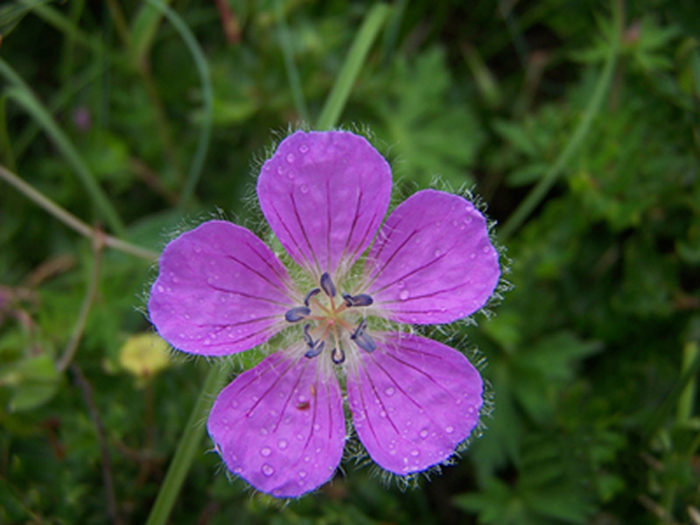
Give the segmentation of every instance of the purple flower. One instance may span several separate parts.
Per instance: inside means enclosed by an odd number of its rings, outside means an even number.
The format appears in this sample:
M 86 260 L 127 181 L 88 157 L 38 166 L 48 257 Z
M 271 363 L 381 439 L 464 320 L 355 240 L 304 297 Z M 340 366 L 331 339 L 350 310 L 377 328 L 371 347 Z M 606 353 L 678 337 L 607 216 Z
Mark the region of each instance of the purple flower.
M 230 355 L 269 342 L 280 349 L 238 377 L 219 394 L 208 419 L 208 431 L 229 470 L 262 491 L 277 497 L 297 497 L 329 481 L 341 461 L 347 434 L 340 382 L 344 384 L 354 429 L 373 461 L 385 470 L 400 475 L 414 474 L 446 461 L 477 425 L 482 402 L 482 381 L 478 372 L 460 352 L 412 332 L 405 324 L 449 323 L 473 314 L 485 304 L 499 281 L 498 254 L 489 240 L 485 219 L 470 202 L 459 196 L 432 190 L 419 191 L 397 207 L 381 225 L 389 206 L 392 183 L 389 163 L 363 138 L 348 132 L 297 132 L 284 140 L 263 167 L 256 187 L 261 207 L 272 231 L 290 257 L 289 272 L 273 251 L 249 230 L 225 221 L 209 221 L 171 241 L 164 250 L 148 306 L 151 318 L 161 336 L 181 351 L 208 356 Z

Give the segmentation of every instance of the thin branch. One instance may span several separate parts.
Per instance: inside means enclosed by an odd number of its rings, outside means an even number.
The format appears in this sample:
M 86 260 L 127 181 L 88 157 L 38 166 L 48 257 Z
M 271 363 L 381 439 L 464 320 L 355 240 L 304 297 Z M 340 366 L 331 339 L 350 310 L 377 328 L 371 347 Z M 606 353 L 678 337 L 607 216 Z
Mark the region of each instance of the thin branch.
M 89 414 L 96 429 L 97 438 L 102 458 L 102 473 L 107 499 L 107 509 L 108 515 L 112 523 L 116 525 L 121 525 L 123 522 L 120 517 L 117 505 L 112 474 L 109 452 L 106 442 L 106 436 L 104 427 L 95 402 L 92 388 L 79 366 L 74 363 L 70 368 L 73 373 L 76 384 L 81 391 L 84 401 L 88 408 Z
M 15 174 L 0 165 L 0 178 L 6 181 L 40 207 L 73 230 L 87 238 L 94 239 L 99 235 L 102 239 L 104 246 L 150 261 L 157 259 L 159 254 L 155 252 L 105 234 L 91 227 L 32 187 Z
M 96 296 L 101 270 L 101 261 L 102 251 L 104 247 L 103 238 L 99 234 L 94 237 L 95 241 L 93 245 L 94 260 L 89 282 L 83 302 L 71 336 L 57 365 L 57 369 L 62 373 L 66 370 L 74 357 L 83 334 L 92 305 Z

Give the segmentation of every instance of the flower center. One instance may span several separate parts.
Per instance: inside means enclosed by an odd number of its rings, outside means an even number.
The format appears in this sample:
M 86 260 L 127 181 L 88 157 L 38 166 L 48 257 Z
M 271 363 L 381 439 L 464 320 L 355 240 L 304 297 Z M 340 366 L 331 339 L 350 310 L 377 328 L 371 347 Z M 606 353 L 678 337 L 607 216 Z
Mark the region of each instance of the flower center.
M 368 294 L 351 295 L 347 293 L 341 293 L 339 298 L 333 281 L 328 273 L 324 273 L 321 277 L 318 288 L 314 288 L 306 294 L 303 306 L 294 307 L 285 313 L 285 319 L 290 323 L 297 323 L 303 320 L 309 321 L 303 327 L 303 337 L 308 349 L 304 355 L 310 359 L 316 357 L 326 348 L 330 349 L 333 362 L 341 365 L 345 360 L 345 349 L 351 341 L 358 347 L 367 352 L 375 351 L 376 345 L 370 336 L 366 332 L 367 322 L 360 308 L 372 305 L 373 299 Z

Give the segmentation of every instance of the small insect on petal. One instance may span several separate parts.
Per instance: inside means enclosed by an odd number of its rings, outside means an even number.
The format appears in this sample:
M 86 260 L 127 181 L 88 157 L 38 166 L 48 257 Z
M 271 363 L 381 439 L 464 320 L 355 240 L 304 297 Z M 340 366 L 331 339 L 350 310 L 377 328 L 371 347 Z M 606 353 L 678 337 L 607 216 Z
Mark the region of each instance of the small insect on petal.
M 291 323 L 295 323 L 302 320 L 308 316 L 311 312 L 310 308 L 306 306 L 302 306 L 298 307 L 295 307 L 289 310 L 285 314 L 285 320 Z
M 326 271 L 321 277 L 320 283 L 321 287 L 328 297 L 335 297 L 336 293 L 336 289 L 334 284 L 329 274 Z

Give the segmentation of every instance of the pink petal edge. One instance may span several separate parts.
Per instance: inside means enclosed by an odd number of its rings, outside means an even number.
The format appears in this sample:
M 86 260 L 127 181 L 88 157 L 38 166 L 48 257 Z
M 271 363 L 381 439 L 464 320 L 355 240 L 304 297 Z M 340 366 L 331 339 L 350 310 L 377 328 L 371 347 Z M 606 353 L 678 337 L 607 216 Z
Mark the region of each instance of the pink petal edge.
M 258 181 L 257 190 L 262 210 L 274 233 L 291 256 L 297 263 L 316 273 L 317 278 L 325 271 L 335 278 L 337 273 L 343 273 L 369 245 L 387 212 L 391 191 L 391 171 L 387 162 L 364 138 L 348 132 L 307 132 L 299 131 L 282 140 L 273 156 L 264 165 Z
M 209 221 L 192 230 L 181 235 L 167 245 L 161 257 L 159 275 L 152 288 L 148 304 L 150 318 L 160 335 L 177 349 L 190 353 L 212 356 L 226 355 L 250 349 L 264 342 L 284 327 L 284 312 L 296 304 L 291 295 L 288 275 L 284 267 L 266 245 L 247 229 L 225 221 Z
M 366 265 L 367 282 L 366 290 L 374 299 L 377 308 L 381 308 L 387 317 L 395 321 L 416 324 L 448 323 L 472 314 L 485 304 L 497 285 L 500 274 L 498 254 L 489 239 L 485 218 L 471 203 L 462 197 L 434 190 L 425 190 L 416 193 L 397 207 L 387 219 L 370 251 Z
M 276 353 L 267 358 L 254 368 L 243 373 L 220 393 L 209 415 L 208 431 L 219 453 L 231 472 L 240 476 L 257 489 L 277 497 L 297 497 L 317 488 L 331 479 L 341 459 L 345 441 L 345 424 L 340 387 L 332 370 L 321 371 L 317 367 L 324 362 L 322 356 L 312 360 L 303 357 L 295 359 Z
M 423 471 L 448 459 L 455 451 L 458 445 L 468 437 L 477 425 L 482 404 L 482 380 L 479 373 L 461 353 L 438 342 L 415 335 L 395 333 L 384 333 L 377 336 L 377 349 L 372 353 L 360 352 L 361 357 L 354 370 L 348 367 L 347 392 L 356 432 L 373 461 L 386 470 L 402 475 Z

